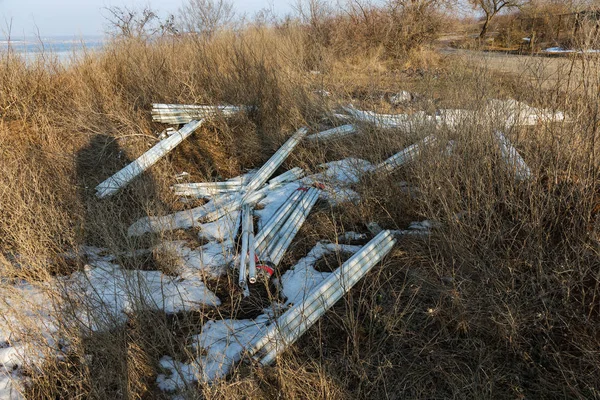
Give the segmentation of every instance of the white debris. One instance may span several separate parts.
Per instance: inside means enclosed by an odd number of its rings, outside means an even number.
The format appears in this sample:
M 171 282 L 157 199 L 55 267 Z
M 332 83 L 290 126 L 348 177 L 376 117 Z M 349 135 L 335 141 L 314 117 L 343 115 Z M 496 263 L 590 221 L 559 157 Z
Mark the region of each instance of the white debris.
M 210 182 L 194 183 L 176 184 L 172 186 L 172 189 L 176 195 L 183 196 L 188 196 L 198 198 L 205 198 L 209 199 L 215 196 L 234 192 L 238 192 L 251 180 L 255 173 L 255 171 L 251 171 L 247 173 L 223 182 Z
M 439 126 L 444 126 L 451 129 L 456 129 L 462 124 L 468 123 L 475 120 L 477 113 L 471 110 L 457 109 L 440 109 L 436 111 L 436 120 Z
M 411 102 L 413 98 L 413 95 L 409 92 L 404 90 L 390 96 L 389 99 L 390 104 L 396 106 L 407 103 Z
M 174 128 L 170 127 L 169 127 L 164 130 L 157 136 L 160 140 L 165 139 L 170 136 L 177 132 Z
M 304 170 L 298 167 L 295 167 L 270 180 L 269 181 L 268 186 L 272 188 L 280 185 L 286 183 L 292 182 L 298 180 L 304 176 Z
M 262 250 L 258 247 L 259 253 L 263 260 L 269 260 L 276 266 L 279 264 L 294 238 L 307 218 L 311 210 L 319 198 L 319 194 L 320 190 L 314 187 L 312 187 L 307 190 L 296 204 L 291 208 L 288 213 L 283 216 L 281 224 L 273 231 L 273 235 L 268 237 L 264 242 L 266 246 Z
M 301 300 L 277 319 L 275 323 L 271 324 L 265 334 L 257 337 L 248 349 L 249 355 L 264 365 L 268 365 L 288 346 L 294 343 L 310 327 L 392 249 L 396 242 L 395 235 L 390 231 L 383 231 L 355 254 L 341 266 L 328 276 L 306 296 L 300 299 L 296 297 L 296 301 Z
M 195 358 L 186 364 L 174 360 L 168 356 L 161 358 L 160 365 L 168 373 L 158 374 L 157 383 L 163 391 L 170 393 L 183 390 L 195 382 L 210 382 L 224 377 L 230 372 L 232 367 L 240 360 L 246 348 L 257 338 L 265 334 L 267 327 L 273 320 L 273 310 L 265 310 L 265 313 L 252 320 L 231 320 L 209 321 L 203 326 L 201 334 L 191 337 L 193 351 Z M 306 297 L 311 290 L 332 274 L 317 272 L 314 268 L 317 261 L 327 254 L 338 252 L 354 253 L 360 250 L 360 246 L 349 246 L 318 243 L 307 256 L 299 261 L 291 270 L 286 272 L 282 278 L 283 294 L 288 298 L 284 306 L 290 306 Z
M 175 134 L 161 141 L 137 159 L 96 187 L 97 197 L 102 198 L 112 195 L 158 161 L 172 150 L 195 131 L 203 124 L 204 120 L 194 121 L 190 122 Z
M 580 50 L 572 49 L 565 49 L 561 47 L 551 47 L 546 49 L 542 50 L 543 52 L 551 54 L 563 54 L 576 53 L 580 54 L 587 53 L 600 53 L 600 49 L 578 49 Z
M 410 130 L 415 127 L 426 123 L 435 122 L 435 118 L 427 115 L 422 111 L 412 114 L 380 114 L 369 111 L 358 110 L 351 105 L 343 109 L 351 115 L 351 116 L 360 121 L 373 124 L 381 128 L 398 128 L 408 130 Z
M 297 132 L 280 147 L 277 151 L 259 170 L 245 187 L 246 192 L 245 197 L 246 198 L 262 186 L 285 160 L 293 150 L 306 135 L 308 131 L 306 128 L 300 128 Z
M 144 217 L 137 221 L 128 228 L 128 236 L 140 236 L 146 233 L 157 232 L 162 232 L 180 229 L 188 229 L 194 227 L 198 227 L 203 223 L 200 221 L 210 213 L 236 199 L 240 195 L 232 194 L 224 195 L 201 206 L 188 210 L 181 211 L 170 215 L 159 217 L 148 216 Z
M 409 226 L 409 230 L 426 231 L 431 231 L 432 229 L 441 227 L 441 225 L 439 222 L 427 220 L 422 220 L 424 221 L 420 221 L 412 222 Z
M 218 106 L 208 105 L 192 105 L 170 104 L 152 104 L 152 113 L 153 121 L 171 124 L 184 124 L 194 120 L 211 118 L 217 115 L 230 116 L 248 109 L 250 107 L 225 105 Z
M 420 154 L 424 147 L 434 144 L 437 140 L 433 134 L 414 144 L 390 157 L 373 168 L 373 172 L 389 173 L 406 164 L 415 160 Z
M 175 179 L 178 180 L 182 180 L 187 178 L 191 175 L 189 173 L 184 171 L 178 174 L 176 174 Z
M 300 188 L 302 184 L 298 182 L 291 182 L 270 191 L 271 192 L 257 204 L 257 207 L 254 212 L 254 215 L 258 217 L 258 233 L 263 228 L 265 223 L 270 219 L 283 204 L 292 193 Z
M 367 239 L 367 235 L 351 231 L 338 235 L 338 241 L 340 242 L 344 242 L 359 241 Z
M 325 243 L 318 243 L 305 257 L 298 261 L 296 265 L 289 270 L 285 272 L 280 281 L 282 288 L 282 294 L 286 299 L 285 306 L 293 305 L 300 302 L 319 284 L 329 276 L 332 272 L 319 272 L 314 268 L 317 262 L 325 256 L 330 254 L 341 253 L 353 254 L 360 250 L 362 246 L 355 246 Z
M 339 138 L 348 136 L 357 133 L 357 130 L 355 126 L 351 124 L 341 126 L 337 127 L 314 134 L 307 137 L 307 140 L 312 141 L 323 141 L 328 140 L 334 138 Z
M 560 111 L 554 111 L 532 107 L 526 104 L 513 99 L 503 100 L 491 99 L 488 103 L 488 114 L 496 117 L 500 120 L 505 120 L 506 127 L 509 128 L 515 125 L 526 126 L 530 126 L 542 123 L 567 121 L 567 119 L 564 113 Z
M 531 172 L 529 168 L 519 153 L 512 145 L 508 139 L 504 136 L 502 132 L 496 131 L 494 134 L 499 144 L 502 156 L 509 167 L 515 174 L 516 180 L 524 180 L 528 179 L 532 176 Z
M 536 108 L 513 99 L 504 100 L 492 99 L 480 110 L 450 109 L 438 109 L 435 116 L 428 116 L 423 111 L 413 114 L 380 114 L 370 111 L 359 110 L 351 106 L 343 108 L 346 112 L 356 119 L 384 128 L 395 128 L 410 129 L 417 124 L 432 123 L 438 127 L 446 127 L 454 130 L 461 125 L 474 121 L 503 121 L 507 129 L 515 125 L 524 126 L 529 126 L 547 122 L 555 122 L 568 121 L 567 116 L 562 112 Z M 349 116 L 335 115 L 340 119 L 347 120 Z
M 175 195 L 209 199 L 217 195 L 240 191 L 242 187 L 241 183 L 236 183 L 228 184 L 224 182 L 216 182 L 212 183 L 194 183 L 176 184 L 171 187 Z
M 331 93 L 325 90 L 320 89 L 313 92 L 315 93 L 315 94 L 322 97 L 330 97 L 331 95 Z

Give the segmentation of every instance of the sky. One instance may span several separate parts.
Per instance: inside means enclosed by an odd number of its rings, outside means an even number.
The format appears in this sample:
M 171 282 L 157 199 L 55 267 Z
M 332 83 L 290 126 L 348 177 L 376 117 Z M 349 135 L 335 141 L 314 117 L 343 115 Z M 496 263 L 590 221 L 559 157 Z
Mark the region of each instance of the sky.
M 106 7 L 115 6 L 124 6 L 132 8 L 142 8 L 146 5 L 150 5 L 152 9 L 158 11 L 159 15 L 164 16 L 177 11 L 185 0 L 22 0 L 0 0 L 0 37 L 5 36 L 10 32 L 12 37 L 26 37 L 39 35 L 43 37 L 60 36 L 74 36 L 103 35 L 106 25 L 105 18 L 107 14 Z M 284 15 L 292 10 L 293 0 L 233 0 L 234 8 L 238 14 L 247 13 L 250 17 L 262 9 L 272 6 L 276 14 Z

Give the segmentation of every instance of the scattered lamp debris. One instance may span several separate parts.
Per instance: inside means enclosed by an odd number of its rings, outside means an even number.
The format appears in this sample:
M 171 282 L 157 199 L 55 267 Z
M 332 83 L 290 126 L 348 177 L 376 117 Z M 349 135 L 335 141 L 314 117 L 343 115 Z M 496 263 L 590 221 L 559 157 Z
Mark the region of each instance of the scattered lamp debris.
M 429 136 L 376 165 L 364 160 L 349 158 L 320 165 L 321 172 L 306 177 L 303 169 L 295 167 L 274 178 L 270 178 L 302 140 L 323 141 L 357 134 L 356 125 L 348 124 L 308 136 L 308 129 L 302 128 L 289 138 L 260 169 L 224 182 L 178 183 L 171 188 L 176 195 L 210 199 L 205 205 L 166 216 L 142 218 L 129 227 L 128 234 L 134 236 L 177 229 L 198 228 L 198 238 L 209 242 L 191 249 L 185 241 L 165 242 L 151 251 L 165 251 L 174 255 L 178 263 L 177 277 L 168 276 L 158 271 L 126 270 L 116 263 L 117 257 L 95 248 L 84 249 L 89 261 L 85 269 L 64 277 L 55 278 L 44 285 L 65 289 L 77 299 L 76 311 L 78 323 L 90 331 L 105 330 L 125 322 L 131 312 L 139 308 L 159 310 L 169 314 L 219 305 L 221 300 L 206 287 L 203 277 L 220 277 L 237 264 L 239 286 L 245 296 L 250 295 L 249 286 L 263 278 L 270 279 L 319 198 L 334 205 L 356 199 L 358 195 L 350 187 L 367 174 L 388 173 L 416 159 L 425 147 L 436 144 L 436 137 Z M 167 393 L 182 390 L 194 381 L 209 382 L 225 376 L 235 364 L 246 358 L 267 366 L 300 337 L 330 308 L 393 249 L 400 237 L 429 235 L 439 224 L 428 220 L 413 224 L 405 231 L 385 230 L 374 221 L 367 225 L 369 233 L 344 232 L 337 237 L 340 242 L 363 242 L 375 237 L 362 247 L 345 244 L 319 243 L 291 269 L 272 282 L 279 285 L 286 299 L 283 304 L 274 304 L 253 320 L 232 320 L 208 321 L 194 338 L 192 347 L 201 355 L 187 364 L 164 356 L 159 363 L 167 372 L 158 376 L 157 385 Z M 152 113 L 154 121 L 187 125 L 165 138 L 135 161 L 97 186 L 97 197 L 104 198 L 115 193 L 173 149 L 202 125 L 206 119 L 218 114 L 231 115 L 249 108 L 233 106 L 199 106 L 154 104 Z M 378 114 L 346 107 L 348 115 L 336 114 L 336 119 L 368 122 L 384 128 L 411 128 L 416 123 L 431 123 L 455 127 L 473 113 L 466 110 L 446 110 L 433 117 L 421 112 L 413 114 Z M 12 394 L 24 378 L 19 372 L 23 363 L 21 338 L 18 323 L 6 315 L 0 330 L 4 347 L 0 349 L 0 397 L 8 391 Z M 52 301 L 44 291 L 24 283 L 10 286 L 12 291 L 29 300 L 32 305 L 31 317 L 41 326 L 50 344 L 58 328 L 51 316 Z M 552 113 L 530 107 L 515 101 L 502 103 L 513 110 L 507 124 L 529 124 L 567 119 L 562 113 Z M 531 172 L 520 155 L 501 132 L 497 130 L 496 135 L 504 160 L 513 167 L 518 180 L 530 178 Z M 319 272 L 314 269 L 317 260 L 330 253 L 343 251 L 354 255 L 333 272 Z M 413 99 L 409 92 L 402 92 L 392 101 L 400 103 Z M 451 153 L 454 141 L 446 145 L 445 154 Z M 190 176 L 186 173 L 176 176 L 177 181 Z M 241 230 L 241 247 L 236 243 Z

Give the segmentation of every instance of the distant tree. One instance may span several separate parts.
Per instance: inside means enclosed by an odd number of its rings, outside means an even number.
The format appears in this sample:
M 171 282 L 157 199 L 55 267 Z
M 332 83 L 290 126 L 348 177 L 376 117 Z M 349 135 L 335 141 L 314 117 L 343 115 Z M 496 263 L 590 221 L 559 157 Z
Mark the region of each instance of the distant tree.
M 490 22 L 496 15 L 502 11 L 521 7 L 525 2 L 525 0 L 469 0 L 474 8 L 481 10 L 484 14 L 484 23 L 481 31 L 479 37 L 483 38 L 487 32 Z
M 184 29 L 190 32 L 194 32 L 208 38 L 212 37 L 216 32 L 233 23 L 235 17 L 235 13 L 233 9 L 233 3 L 229 0 L 188 0 L 181 8 L 179 12 Z
M 163 20 L 159 17 L 157 13 L 149 7 L 145 7 L 142 9 L 135 9 L 124 7 L 113 6 L 104 8 L 108 14 L 105 17 L 107 24 L 107 32 L 112 35 L 127 38 L 145 38 L 168 33 L 172 34 L 177 33 L 174 15 L 169 15 Z

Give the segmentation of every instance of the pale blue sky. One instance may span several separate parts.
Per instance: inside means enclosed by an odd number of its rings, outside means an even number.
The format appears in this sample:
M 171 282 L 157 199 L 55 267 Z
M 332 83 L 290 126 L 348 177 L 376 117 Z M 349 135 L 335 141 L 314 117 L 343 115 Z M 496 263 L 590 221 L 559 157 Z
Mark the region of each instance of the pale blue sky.
M 172 13 L 176 13 L 184 0 L 41 0 L 0 0 L 0 37 L 5 35 L 12 20 L 11 36 L 15 37 L 32 36 L 37 35 L 36 26 L 41 36 L 74 35 L 100 35 L 104 33 L 106 11 L 102 8 L 109 6 L 115 6 L 142 7 L 148 4 L 163 16 Z M 261 9 L 273 5 L 274 11 L 279 15 L 284 15 L 292 10 L 293 0 L 233 0 L 236 12 L 252 16 Z

